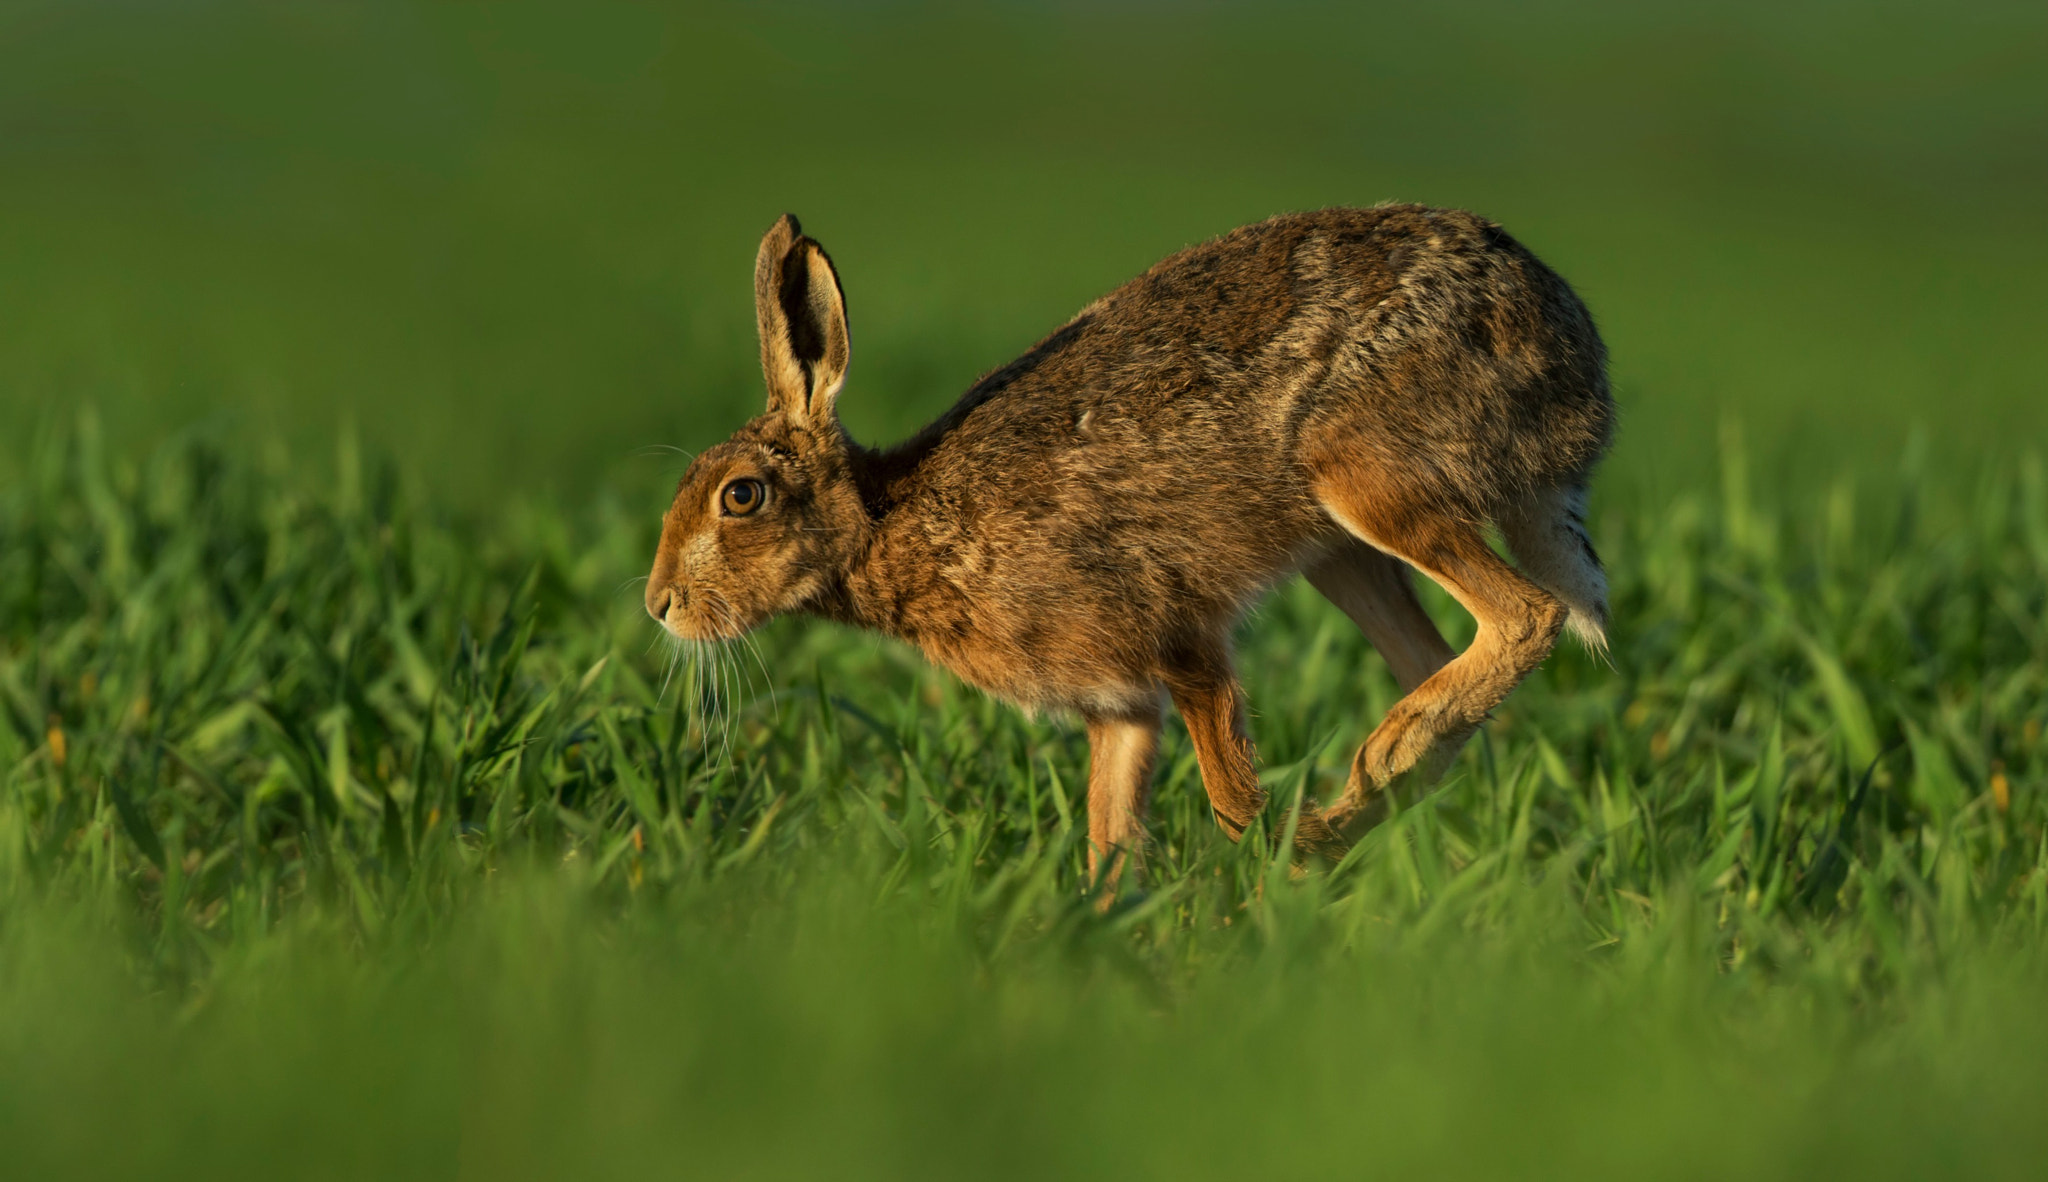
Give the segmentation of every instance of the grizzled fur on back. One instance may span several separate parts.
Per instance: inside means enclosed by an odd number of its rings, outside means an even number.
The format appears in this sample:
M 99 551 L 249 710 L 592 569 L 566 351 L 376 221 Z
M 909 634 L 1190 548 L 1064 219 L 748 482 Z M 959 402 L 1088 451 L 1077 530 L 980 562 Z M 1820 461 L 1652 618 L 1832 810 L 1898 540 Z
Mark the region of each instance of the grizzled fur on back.
M 1527 612 L 1544 650 L 1566 616 L 1590 640 L 1605 636 L 1604 582 L 1580 521 L 1585 481 L 1613 431 L 1603 345 L 1586 310 L 1563 280 L 1495 224 L 1463 211 L 1396 205 L 1281 215 L 1176 253 L 1087 307 L 1017 360 L 983 377 L 947 413 L 907 442 L 876 451 L 848 439 L 834 410 L 848 358 L 843 296 L 826 255 L 787 217 L 764 240 L 756 277 L 769 410 L 691 464 L 667 518 L 649 589 L 649 610 L 680 637 L 729 637 L 780 611 L 803 611 L 903 638 L 969 682 L 1028 708 L 1072 708 L 1090 719 L 1156 717 L 1162 686 L 1188 711 L 1181 687 L 1228 674 L 1228 630 L 1273 582 L 1301 569 L 1372 632 L 1373 604 L 1385 601 L 1410 634 L 1429 625 L 1401 604 L 1407 563 L 1439 579 L 1486 623 Z M 1497 575 L 1465 535 L 1498 522 L 1530 573 Z M 760 507 L 736 515 L 722 498 L 749 480 L 761 486 Z M 1444 665 L 1450 652 L 1421 638 L 1412 663 Z M 1354 609 L 1341 586 L 1376 587 Z
M 906 444 L 877 455 L 892 480 L 971 438 L 1003 449 L 1009 430 L 1097 409 L 1135 421 L 1253 428 L 1281 455 L 1298 455 L 1302 443 L 1358 414 L 1372 415 L 1374 449 L 1430 486 L 1437 503 L 1477 519 L 1528 490 L 1579 475 L 1605 451 L 1613 427 L 1603 345 L 1585 308 L 1562 280 L 1496 225 L 1467 212 L 1392 205 L 1283 215 L 1175 253 L 1088 307 L 1022 357 L 981 379 L 948 413 Z M 1147 458 L 1163 458 L 1188 439 L 1155 432 Z M 1042 438 L 1050 451 L 1070 442 L 1054 428 Z

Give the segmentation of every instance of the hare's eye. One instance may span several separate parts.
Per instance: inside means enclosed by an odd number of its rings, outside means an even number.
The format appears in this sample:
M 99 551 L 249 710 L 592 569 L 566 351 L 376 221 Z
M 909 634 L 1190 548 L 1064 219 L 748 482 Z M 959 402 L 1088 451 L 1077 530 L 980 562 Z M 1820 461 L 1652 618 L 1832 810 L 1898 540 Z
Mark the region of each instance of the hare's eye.
M 765 499 L 765 488 L 758 480 L 743 478 L 731 482 L 724 487 L 721 497 L 721 504 L 726 513 L 733 516 L 747 516 L 756 511 Z

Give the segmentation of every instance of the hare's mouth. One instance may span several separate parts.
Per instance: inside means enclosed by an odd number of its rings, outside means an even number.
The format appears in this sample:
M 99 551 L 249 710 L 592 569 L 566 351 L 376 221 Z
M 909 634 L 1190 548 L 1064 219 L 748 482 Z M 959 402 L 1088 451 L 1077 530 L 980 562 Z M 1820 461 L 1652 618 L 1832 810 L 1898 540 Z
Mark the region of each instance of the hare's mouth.
M 716 643 L 741 639 L 746 634 L 747 628 L 734 625 L 723 625 L 698 619 L 672 623 L 664 622 L 668 631 L 679 639 L 694 642 Z
M 663 618 L 660 622 L 665 631 L 675 639 L 695 643 L 717 642 L 729 638 L 700 620 L 693 620 L 676 614 Z
M 664 630 L 676 639 L 692 642 L 719 642 L 738 638 L 745 630 L 722 622 L 703 613 L 690 611 L 682 608 L 673 608 L 658 619 Z
M 665 598 L 657 597 L 649 602 L 650 613 L 668 633 L 678 639 L 693 642 L 717 642 L 738 639 L 749 630 L 739 613 L 724 597 L 709 591 L 676 589 L 669 590 Z

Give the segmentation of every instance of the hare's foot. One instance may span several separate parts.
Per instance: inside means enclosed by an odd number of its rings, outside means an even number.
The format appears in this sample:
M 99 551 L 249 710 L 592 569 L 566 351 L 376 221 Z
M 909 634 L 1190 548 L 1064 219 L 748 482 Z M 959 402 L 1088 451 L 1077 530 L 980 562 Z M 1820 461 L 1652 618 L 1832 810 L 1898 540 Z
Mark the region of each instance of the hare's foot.
M 1324 814 L 1331 825 L 1353 842 L 1389 818 L 1396 804 L 1410 803 L 1436 781 L 1463 743 L 1462 735 L 1453 742 L 1429 742 L 1432 720 L 1419 718 L 1410 698 L 1402 700 L 1358 750 L 1344 792 Z
M 1327 823 L 1347 840 L 1353 843 L 1387 819 L 1391 812 L 1392 793 L 1385 791 L 1371 791 L 1361 794 L 1348 792 L 1324 813 Z
M 1354 843 L 1392 816 L 1395 805 L 1411 803 L 1439 779 L 1440 769 L 1419 767 L 1395 776 L 1383 783 L 1354 778 L 1341 797 L 1324 812 L 1325 821 L 1349 843 Z
M 1344 792 L 1325 813 L 1330 824 L 1353 842 L 1388 818 L 1396 805 L 1410 805 L 1441 779 L 1485 717 L 1485 711 L 1455 687 L 1439 687 L 1434 676 L 1414 693 L 1396 703 L 1356 753 Z M 1442 674 L 1454 674 L 1460 661 L 1445 667 Z
M 1332 823 L 1328 814 L 1318 808 L 1310 801 L 1304 800 L 1301 804 L 1298 816 L 1290 816 L 1282 820 L 1283 827 L 1290 820 L 1294 825 L 1293 845 L 1296 858 L 1314 858 L 1332 862 L 1340 860 L 1349 849 L 1351 843 L 1343 831 Z

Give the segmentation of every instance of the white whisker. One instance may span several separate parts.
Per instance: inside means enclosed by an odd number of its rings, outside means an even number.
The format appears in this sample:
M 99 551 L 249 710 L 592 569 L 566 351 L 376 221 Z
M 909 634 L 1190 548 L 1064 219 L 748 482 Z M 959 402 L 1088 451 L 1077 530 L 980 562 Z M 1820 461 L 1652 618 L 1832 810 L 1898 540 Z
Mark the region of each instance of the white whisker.
M 732 762 L 733 719 L 736 713 L 736 697 L 730 679 L 729 658 L 730 654 L 725 641 L 720 640 L 713 648 L 717 678 L 721 693 L 722 705 L 719 713 L 720 731 L 721 761 L 729 767 Z
M 665 698 L 669 684 L 673 676 L 680 657 L 680 641 L 669 634 L 664 629 L 661 635 L 669 640 L 667 657 L 664 663 L 664 674 L 657 696 L 657 704 Z

